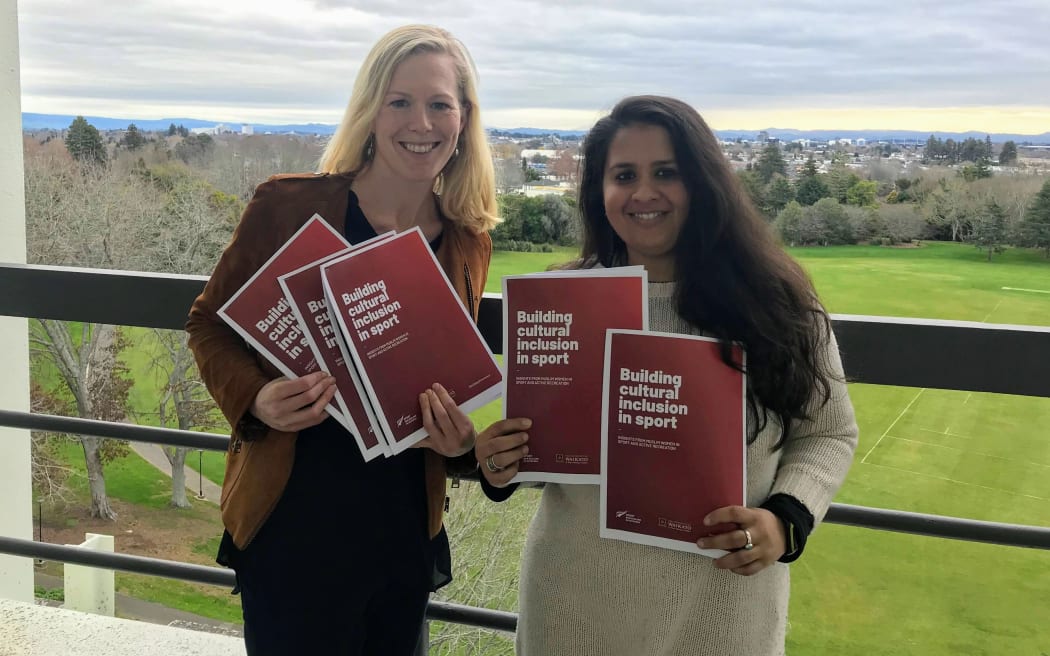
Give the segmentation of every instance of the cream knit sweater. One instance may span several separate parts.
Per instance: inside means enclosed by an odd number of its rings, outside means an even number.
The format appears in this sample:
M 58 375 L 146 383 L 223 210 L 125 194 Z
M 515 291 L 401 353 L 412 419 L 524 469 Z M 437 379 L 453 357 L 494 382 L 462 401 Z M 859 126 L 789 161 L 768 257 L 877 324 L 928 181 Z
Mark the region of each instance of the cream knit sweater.
M 598 486 L 547 484 L 528 533 L 521 571 L 517 652 L 523 656 L 772 656 L 784 653 L 789 590 L 789 566 L 777 562 L 751 578 L 716 569 L 707 557 L 599 537 Z M 844 383 L 834 383 L 832 400 L 815 413 L 814 420 L 799 427 L 781 450 L 771 450 L 779 435 L 779 422 L 772 418 L 747 451 L 747 505 L 757 506 L 774 493 L 787 493 L 805 504 L 819 524 L 848 470 L 857 441 L 857 426 Z M 674 312 L 673 283 L 650 283 L 650 326 L 653 331 L 697 334 Z M 833 335 L 826 352 L 836 375 L 843 372 Z

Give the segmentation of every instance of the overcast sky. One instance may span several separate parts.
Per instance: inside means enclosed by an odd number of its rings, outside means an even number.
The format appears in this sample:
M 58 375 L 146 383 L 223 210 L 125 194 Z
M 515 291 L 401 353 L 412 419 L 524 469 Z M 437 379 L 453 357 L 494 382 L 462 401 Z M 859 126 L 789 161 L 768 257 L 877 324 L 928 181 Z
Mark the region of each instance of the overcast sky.
M 280 0 L 18 0 L 23 111 L 136 118 L 188 117 L 230 122 L 338 122 L 360 61 L 376 39 L 392 27 L 411 22 L 433 23 L 453 31 L 472 51 L 480 72 L 482 109 L 486 126 L 584 129 L 625 94 L 656 93 L 677 96 L 695 105 L 715 128 L 870 128 L 1037 133 L 1050 131 L 1050 5 L 1047 0 L 904 0 L 875 2 L 795 0 L 791 2 L 641 0 Z

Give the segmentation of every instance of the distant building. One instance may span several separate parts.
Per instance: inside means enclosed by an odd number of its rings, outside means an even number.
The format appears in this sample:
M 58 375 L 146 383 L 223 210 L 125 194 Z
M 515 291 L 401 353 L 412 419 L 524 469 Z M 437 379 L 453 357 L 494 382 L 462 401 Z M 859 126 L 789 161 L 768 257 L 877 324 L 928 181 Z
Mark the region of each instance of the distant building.
M 770 140 L 770 136 L 768 131 L 762 131 L 758 133 L 757 140 L 760 143 L 765 143 Z
M 205 127 L 191 128 L 190 131 L 193 134 L 199 134 L 218 135 L 231 131 L 223 124 L 218 124 L 212 127 Z
M 241 130 L 241 135 L 254 135 L 254 129 L 252 125 L 242 125 Z
M 861 147 L 866 146 L 867 142 L 865 138 L 857 138 L 854 144 Z
M 521 157 L 531 160 L 534 157 L 539 156 L 551 159 L 558 157 L 558 151 L 554 149 L 523 149 L 521 152 Z

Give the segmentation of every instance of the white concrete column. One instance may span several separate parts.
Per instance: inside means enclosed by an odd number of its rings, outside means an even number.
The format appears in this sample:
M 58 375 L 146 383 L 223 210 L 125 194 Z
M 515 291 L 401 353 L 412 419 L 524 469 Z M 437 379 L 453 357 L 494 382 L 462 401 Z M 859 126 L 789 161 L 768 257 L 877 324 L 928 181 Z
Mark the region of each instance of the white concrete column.
M 109 616 L 115 616 L 115 574 L 113 570 L 67 563 L 64 567 L 64 607 L 71 610 Z M 79 547 L 88 549 L 112 553 L 114 549 L 114 537 L 109 535 L 86 533 L 84 542 Z
M 21 119 L 17 0 L 0 0 L 0 262 L 26 263 L 26 237 Z M 32 503 L 29 432 L 0 426 L 0 535 L 26 539 L 32 539 Z M 0 317 L 0 408 L 18 411 L 29 411 L 29 373 L 27 319 Z M 33 599 L 33 560 L 24 557 L 0 555 L 0 597 L 28 601 Z

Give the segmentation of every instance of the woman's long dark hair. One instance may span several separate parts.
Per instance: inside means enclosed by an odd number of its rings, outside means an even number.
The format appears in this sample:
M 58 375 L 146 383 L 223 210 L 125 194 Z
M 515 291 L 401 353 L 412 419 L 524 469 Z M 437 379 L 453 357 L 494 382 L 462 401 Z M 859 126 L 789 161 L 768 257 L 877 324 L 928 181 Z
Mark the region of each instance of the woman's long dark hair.
M 832 376 L 822 355 L 822 345 L 832 327 L 807 275 L 782 249 L 764 219 L 757 212 L 726 161 L 716 137 L 693 107 L 673 98 L 638 95 L 621 100 L 609 115 L 599 120 L 585 137 L 578 203 L 583 224 L 583 262 L 611 267 L 627 264 L 626 246 L 610 225 L 604 206 L 603 183 L 610 144 L 618 130 L 633 124 L 660 126 L 670 135 L 680 175 L 689 193 L 689 213 L 674 247 L 677 312 L 685 321 L 722 341 L 722 359 L 727 365 L 742 369 L 732 356 L 731 342 L 739 342 L 747 351 L 748 402 L 758 423 L 750 428 L 749 443 L 765 426 L 771 411 L 782 425 L 778 448 L 789 437 L 793 421 L 808 419 L 807 406 L 813 398 L 829 401 Z

